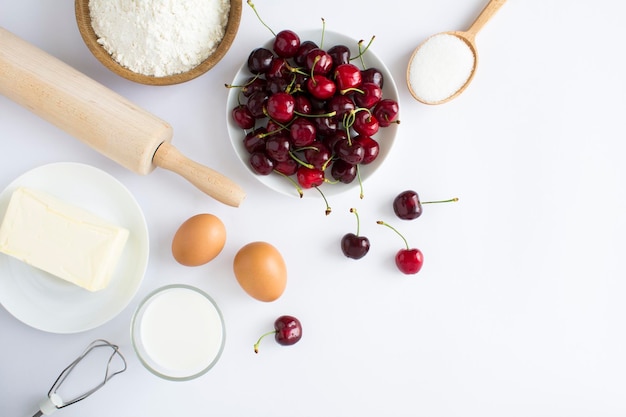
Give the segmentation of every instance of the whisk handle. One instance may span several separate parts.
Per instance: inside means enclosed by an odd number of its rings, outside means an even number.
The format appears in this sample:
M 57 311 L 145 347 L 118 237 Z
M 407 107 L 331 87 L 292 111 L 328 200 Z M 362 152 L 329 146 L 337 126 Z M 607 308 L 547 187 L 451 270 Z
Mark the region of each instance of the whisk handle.
M 39 411 L 32 416 L 35 417 L 40 417 L 49 415 L 56 411 L 60 407 L 64 404 L 62 400 L 56 393 L 52 393 L 41 402 L 40 401 L 39 407 Z

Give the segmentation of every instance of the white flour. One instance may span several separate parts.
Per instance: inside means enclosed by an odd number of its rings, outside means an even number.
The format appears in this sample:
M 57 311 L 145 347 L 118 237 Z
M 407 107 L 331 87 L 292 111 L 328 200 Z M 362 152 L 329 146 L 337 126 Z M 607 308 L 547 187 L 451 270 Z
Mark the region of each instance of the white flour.
M 118 63 L 137 73 L 159 77 L 177 74 L 192 69 L 214 52 L 224 35 L 230 9 L 230 0 L 89 0 L 89 6 L 93 28 L 99 38 L 98 42 L 107 50 Z
M 422 100 L 429 103 L 437 103 L 450 97 L 463 87 L 471 75 L 475 64 L 475 56 L 469 46 L 459 37 L 444 33 L 433 36 L 420 46 L 412 60 L 409 70 L 409 82 L 414 93 Z

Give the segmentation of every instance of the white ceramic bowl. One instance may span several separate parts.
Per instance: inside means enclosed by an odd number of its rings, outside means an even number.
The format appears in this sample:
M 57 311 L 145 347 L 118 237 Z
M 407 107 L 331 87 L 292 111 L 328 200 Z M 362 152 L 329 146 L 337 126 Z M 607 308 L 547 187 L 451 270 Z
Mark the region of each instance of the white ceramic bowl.
M 228 130 L 231 142 L 236 153 L 248 172 L 264 185 L 273 190 L 290 196 L 299 197 L 294 184 L 281 175 L 274 173 L 267 175 L 259 175 L 251 167 L 249 163 L 249 154 L 244 146 L 243 141 L 247 131 L 242 130 L 232 119 L 231 111 L 239 104 L 240 88 L 231 88 L 228 96 L 226 113 Z M 389 127 L 380 128 L 377 134 L 372 137 L 379 142 L 380 148 L 378 158 L 369 164 L 360 164 L 359 169 L 361 181 L 366 182 L 382 164 L 390 152 L 397 133 L 398 123 L 392 123 Z M 397 87 L 388 69 L 373 51 L 376 47 L 376 39 L 362 57 L 366 68 L 376 67 L 384 76 L 383 97 L 397 101 L 399 97 Z M 352 56 L 358 56 L 358 40 L 342 34 L 326 30 L 324 34 L 324 43 L 320 46 L 326 50 L 335 45 L 342 44 L 350 48 Z M 359 187 L 358 178 L 349 184 L 339 183 L 325 183 L 319 187 L 326 196 L 336 195 Z M 242 85 L 252 75 L 247 68 L 247 58 L 235 76 L 232 82 L 233 86 Z M 313 41 L 320 45 L 322 30 L 317 30 L 298 31 L 302 43 L 307 40 Z M 304 196 L 320 197 L 320 195 L 316 190 L 304 189 Z M 271 50 L 273 39 L 262 45 Z M 353 63 L 362 68 L 360 60 L 354 60 Z M 327 178 L 332 179 L 329 172 Z M 259 121 L 256 126 L 260 126 Z M 363 45 L 367 44 L 366 40 Z

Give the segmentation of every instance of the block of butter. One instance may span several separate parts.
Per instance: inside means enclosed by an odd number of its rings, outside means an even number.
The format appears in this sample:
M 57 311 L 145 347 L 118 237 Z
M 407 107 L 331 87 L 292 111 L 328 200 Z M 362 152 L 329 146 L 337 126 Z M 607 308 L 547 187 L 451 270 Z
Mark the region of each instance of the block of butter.
M 90 291 L 97 291 L 107 287 L 118 263 L 129 234 L 128 230 L 113 224 L 84 209 L 67 203 L 41 191 L 25 187 L 19 187 L 12 193 L 5 216 L 0 227 L 0 251 L 33 266 Z

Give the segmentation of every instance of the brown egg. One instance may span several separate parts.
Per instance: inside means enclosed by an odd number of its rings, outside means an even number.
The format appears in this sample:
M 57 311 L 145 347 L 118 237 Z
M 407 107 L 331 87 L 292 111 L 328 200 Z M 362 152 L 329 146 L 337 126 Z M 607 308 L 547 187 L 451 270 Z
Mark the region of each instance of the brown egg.
M 173 238 L 171 247 L 173 256 L 180 264 L 188 266 L 199 266 L 207 263 L 216 257 L 222 250 L 225 244 L 226 238 L 226 230 L 222 221 L 217 217 L 211 214 L 198 214 L 185 221 L 178 229 Z
M 233 264 L 234 273 L 238 282 L 247 294 L 258 300 L 268 302 L 278 299 L 283 293 L 286 287 L 287 279 L 287 270 L 285 262 L 279 251 L 269 243 L 257 241 L 248 244 L 241 248 L 235 256 Z

